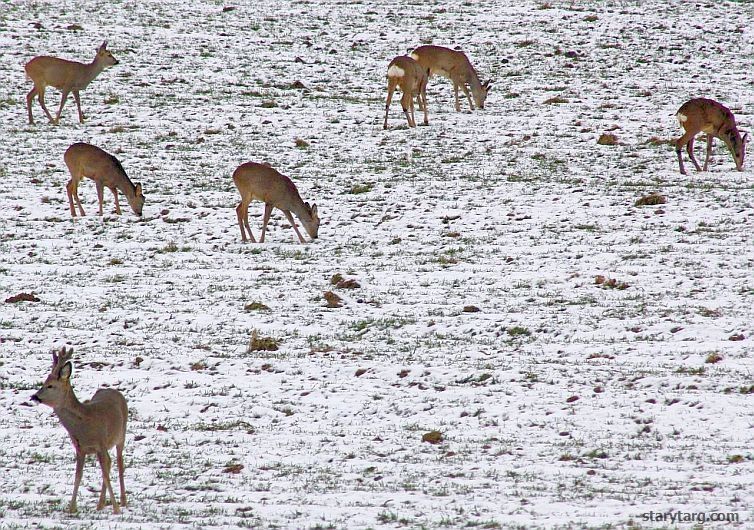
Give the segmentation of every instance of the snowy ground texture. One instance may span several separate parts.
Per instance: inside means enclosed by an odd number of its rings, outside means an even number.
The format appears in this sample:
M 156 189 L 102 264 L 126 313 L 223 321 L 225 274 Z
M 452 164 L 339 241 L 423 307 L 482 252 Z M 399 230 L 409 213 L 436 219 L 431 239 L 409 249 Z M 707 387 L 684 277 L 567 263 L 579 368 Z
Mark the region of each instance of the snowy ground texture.
M 730 106 L 743 130 L 753 128 L 754 6 L 745 2 L 577 1 L 280 1 L 246 2 L 2 0 L 0 9 L 0 417 L 0 529 L 23 528 L 657 528 L 641 516 L 648 511 L 735 512 L 741 528 L 754 526 L 752 339 L 754 335 L 754 160 L 739 173 L 721 142 L 716 142 L 710 172 L 680 176 L 670 140 L 680 135 L 674 113 L 690 97 L 709 96 Z M 121 515 L 96 510 L 100 474 L 93 459 L 86 466 L 77 515 L 65 514 L 73 483 L 73 448 L 51 411 L 28 400 L 49 371 L 51 349 L 68 343 L 76 350 L 74 385 L 81 400 L 103 385 L 121 389 L 131 406 L 126 452 L 129 505 Z M 493 87 L 485 111 L 455 113 L 450 82 L 434 78 L 429 86 L 430 126 L 409 130 L 395 100 L 387 132 L 382 129 L 387 63 L 423 42 L 462 47 Z M 239 200 L 230 173 L 245 161 L 265 161 L 292 177 L 306 200 L 317 202 L 323 220 L 318 241 L 301 246 L 280 212 L 275 212 L 266 244 L 241 244 L 234 208 Z M 120 64 L 106 71 L 81 94 L 88 122 L 79 125 L 72 98 L 58 127 L 48 123 L 35 105 L 36 126 L 26 125 L 24 62 L 39 54 L 89 61 L 104 38 Z M 79 188 L 88 216 L 72 222 L 68 211 L 63 151 L 76 141 L 92 142 L 116 155 L 147 195 L 143 218 L 112 215 L 112 196 L 106 195 L 106 216 L 99 218 L 93 182 Z M 343 308 L 328 308 L 322 293 L 331 290 L 344 299 Z M 637 207 L 634 202 L 656 191 L 667 203 Z M 254 203 L 251 224 L 258 235 L 263 205 Z M 39 302 L 4 302 L 18 293 L 34 293 Z M 430 430 L 442 433 L 440 444 L 421 441 Z M 596 143 L 606 132 L 616 136 L 615 146 Z M 48 105 L 56 110 L 60 92 L 49 90 Z M 334 274 L 355 282 L 332 285 Z

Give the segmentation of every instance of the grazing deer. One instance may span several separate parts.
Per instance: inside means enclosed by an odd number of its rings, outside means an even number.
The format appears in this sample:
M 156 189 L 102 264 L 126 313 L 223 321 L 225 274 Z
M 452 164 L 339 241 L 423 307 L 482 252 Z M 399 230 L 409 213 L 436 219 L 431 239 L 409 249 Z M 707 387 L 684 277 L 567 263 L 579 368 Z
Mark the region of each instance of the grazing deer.
M 716 101 L 704 98 L 697 98 L 687 101 L 679 109 L 676 115 L 685 133 L 675 142 L 680 171 L 683 175 L 687 175 L 684 165 L 681 152 L 685 144 L 689 157 L 697 171 L 707 171 L 711 155 L 713 136 L 722 139 L 733 156 L 737 171 L 742 171 L 745 152 L 745 145 L 748 139 L 748 133 L 742 137 L 736 126 L 735 117 L 729 109 Z M 695 137 L 700 132 L 706 133 L 707 144 L 706 157 L 703 168 L 698 165 L 693 153 L 693 149 Z
M 115 498 L 110 480 L 111 459 L 109 453 L 109 448 L 116 447 L 120 489 L 120 506 L 126 506 L 126 493 L 124 481 L 124 465 L 123 458 L 128 410 L 126 400 L 120 392 L 114 389 L 98 389 L 90 400 L 81 402 L 76 397 L 70 383 L 73 350 L 63 347 L 57 356 L 53 351 L 53 363 L 51 372 L 41 388 L 32 396 L 32 400 L 51 407 L 70 436 L 76 455 L 76 468 L 73 495 L 68 508 L 70 512 L 77 512 L 77 494 L 81 480 L 86 456 L 93 453 L 97 455 L 102 474 L 102 485 L 97 510 L 104 509 L 106 502 L 106 492 L 109 494 L 114 513 L 120 513 L 119 505 Z
M 426 88 L 428 80 L 428 70 L 423 69 L 415 60 L 407 56 L 397 56 L 389 63 L 387 74 L 388 86 L 384 125 L 384 129 L 388 128 L 387 122 L 389 109 L 396 86 L 400 87 L 403 94 L 401 100 L 403 111 L 407 119 L 409 127 L 415 127 L 414 108 L 414 95 L 424 113 L 424 125 L 428 125 L 428 112 L 426 98 Z
M 424 45 L 415 49 L 410 56 L 418 62 L 424 70 L 429 70 L 430 76 L 439 75 L 447 78 L 453 81 L 455 97 L 455 110 L 460 112 L 459 88 L 463 90 L 468 100 L 471 110 L 474 110 L 471 94 L 478 108 L 483 109 L 486 98 L 491 88 L 491 81 L 489 80 L 482 84 L 474 68 L 465 53 L 444 47 L 432 45 Z M 471 90 L 470 96 L 468 86 Z
M 66 187 L 71 214 L 75 218 L 74 198 L 81 216 L 85 215 L 78 193 L 78 186 L 83 177 L 87 177 L 95 181 L 99 203 L 99 216 L 103 215 L 103 203 L 104 187 L 110 188 L 115 200 L 115 210 L 117 214 L 121 214 L 118 195 L 118 189 L 125 195 L 134 213 L 141 216 L 145 200 L 140 183 L 134 184 L 128 177 L 118 159 L 98 147 L 85 143 L 75 143 L 66 150 L 64 159 L 71 175 L 71 179 Z
M 97 50 L 94 60 L 88 64 L 46 56 L 37 56 L 25 65 L 26 74 L 33 82 L 34 86 L 26 97 L 29 120 L 29 124 L 34 124 L 31 105 L 33 98 L 38 95 L 40 106 L 52 124 L 58 124 L 63 108 L 68 96 L 72 91 L 78 110 L 80 123 L 84 123 L 84 117 L 81 108 L 79 91 L 84 89 L 107 67 L 118 64 L 118 62 L 106 48 L 107 40 Z M 60 106 L 54 119 L 46 107 L 44 98 L 46 86 L 52 86 L 59 89 L 62 93 Z
M 260 243 L 264 242 L 267 225 L 273 208 L 279 208 L 285 215 L 299 239 L 300 243 L 306 243 L 293 220 L 292 213 L 296 215 L 312 239 L 317 239 L 320 221 L 316 204 L 310 205 L 302 200 L 298 191 L 291 179 L 272 168 L 263 164 L 249 162 L 239 166 L 233 173 L 233 180 L 241 196 L 241 201 L 236 209 L 238 222 L 241 232 L 243 242 L 247 241 L 247 233 L 253 243 L 257 242 L 250 228 L 248 217 L 248 210 L 250 202 L 255 199 L 265 203 Z

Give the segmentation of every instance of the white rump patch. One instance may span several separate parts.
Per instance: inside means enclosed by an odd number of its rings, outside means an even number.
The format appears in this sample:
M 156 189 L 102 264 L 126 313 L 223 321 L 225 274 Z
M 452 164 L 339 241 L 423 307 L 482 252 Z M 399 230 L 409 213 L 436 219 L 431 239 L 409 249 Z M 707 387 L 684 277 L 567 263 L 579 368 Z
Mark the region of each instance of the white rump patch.
M 402 77 L 405 75 L 405 71 L 401 68 L 396 65 L 392 65 L 388 70 L 387 75 L 389 77 Z
M 410 57 L 416 61 L 420 60 L 419 59 L 419 55 L 415 53 L 412 52 L 410 55 Z
M 687 121 L 689 117 L 679 112 L 676 116 L 681 124 Z

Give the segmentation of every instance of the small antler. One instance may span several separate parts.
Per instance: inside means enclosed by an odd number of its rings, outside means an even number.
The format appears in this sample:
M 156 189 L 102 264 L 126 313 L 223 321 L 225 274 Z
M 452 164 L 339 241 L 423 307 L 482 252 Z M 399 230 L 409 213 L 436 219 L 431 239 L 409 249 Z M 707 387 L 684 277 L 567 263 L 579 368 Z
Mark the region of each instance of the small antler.
M 60 350 L 59 354 L 56 354 L 54 350 L 52 353 L 53 358 L 52 373 L 58 374 L 60 370 L 65 364 L 71 360 L 74 352 L 73 348 L 66 349 L 64 345 Z

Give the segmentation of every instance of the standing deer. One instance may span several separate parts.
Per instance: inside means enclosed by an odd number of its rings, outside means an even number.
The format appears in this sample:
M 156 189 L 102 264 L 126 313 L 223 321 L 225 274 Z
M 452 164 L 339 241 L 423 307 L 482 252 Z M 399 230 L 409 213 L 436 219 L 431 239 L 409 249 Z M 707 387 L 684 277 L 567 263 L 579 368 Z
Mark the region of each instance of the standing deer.
M 402 93 L 401 104 L 410 128 L 416 126 L 414 115 L 414 95 L 424 113 L 424 125 L 428 125 L 428 112 L 426 98 L 426 88 L 428 80 L 428 70 L 423 69 L 415 60 L 407 56 L 397 56 L 389 63 L 387 74 L 388 85 L 384 125 L 384 129 L 388 128 L 387 122 L 389 109 L 395 88 L 400 86 Z
M 462 89 L 468 100 L 471 110 L 474 110 L 471 94 L 478 108 L 483 109 L 486 98 L 491 88 L 491 81 L 489 80 L 482 84 L 474 68 L 465 53 L 444 47 L 432 45 L 424 45 L 415 49 L 410 56 L 418 62 L 424 70 L 429 70 L 430 76 L 439 75 L 448 78 L 453 82 L 455 97 L 455 110 L 460 112 L 459 89 Z M 471 90 L 470 96 L 468 86 Z
M 104 509 L 106 502 L 106 492 L 109 494 L 114 513 L 120 513 L 119 505 L 115 498 L 110 480 L 111 459 L 109 453 L 109 448 L 116 447 L 120 489 L 120 506 L 127 506 L 124 479 L 124 465 L 123 458 L 128 410 L 126 400 L 120 392 L 114 389 L 98 389 L 89 401 L 80 402 L 75 395 L 70 383 L 73 350 L 63 347 L 57 356 L 53 351 L 53 363 L 51 372 L 41 388 L 32 396 L 32 400 L 51 407 L 68 433 L 74 446 L 76 457 L 76 466 L 74 488 L 68 512 L 77 512 L 77 494 L 81 480 L 86 456 L 93 453 L 97 455 L 102 474 L 102 485 L 97 510 Z
M 83 177 L 87 177 L 95 181 L 99 203 L 99 216 L 103 215 L 103 203 L 104 187 L 110 188 L 115 200 L 115 210 L 117 214 L 121 214 L 118 195 L 118 189 L 125 195 L 130 206 L 134 213 L 141 216 L 145 200 L 140 183 L 134 184 L 128 177 L 118 159 L 98 147 L 85 143 L 75 143 L 68 148 L 64 155 L 64 160 L 72 177 L 66 187 L 71 214 L 75 218 L 74 198 L 81 216 L 85 215 L 78 193 L 78 186 Z
M 26 97 L 29 120 L 29 124 L 34 124 L 31 105 L 34 97 L 38 95 L 39 103 L 44 112 L 52 124 L 58 124 L 63 108 L 68 96 L 72 91 L 78 110 L 80 123 L 84 123 L 84 117 L 81 108 L 79 91 L 84 89 L 107 67 L 118 64 L 118 62 L 106 48 L 107 40 L 97 50 L 94 60 L 88 64 L 47 56 L 37 56 L 25 65 L 26 74 L 33 82 L 34 86 Z M 62 93 L 60 106 L 54 119 L 46 107 L 44 98 L 46 86 L 52 86 L 59 89 Z
M 682 174 L 687 175 L 684 165 L 681 152 L 685 144 L 689 157 L 697 171 L 707 171 L 711 155 L 713 136 L 722 139 L 733 156 L 737 171 L 742 171 L 745 152 L 745 145 L 748 139 L 748 134 L 741 135 L 737 128 L 734 116 L 730 110 L 718 102 L 710 99 L 702 98 L 697 98 L 687 101 L 679 109 L 676 116 L 685 132 L 675 143 L 680 170 Z M 707 144 L 706 157 L 703 168 L 698 165 L 693 153 L 693 149 L 695 137 L 700 132 L 706 133 Z
M 292 213 L 296 215 L 312 239 L 317 239 L 320 221 L 316 204 L 310 205 L 302 200 L 298 191 L 291 179 L 272 168 L 263 164 L 249 162 L 239 166 L 233 173 L 233 180 L 241 196 L 241 201 L 236 209 L 238 222 L 241 232 L 243 242 L 247 242 L 247 233 L 253 243 L 257 242 L 250 228 L 248 217 L 248 210 L 250 202 L 255 199 L 265 203 L 260 243 L 264 242 L 267 225 L 273 208 L 279 208 L 285 215 L 299 239 L 300 243 L 306 243 L 293 220 Z

